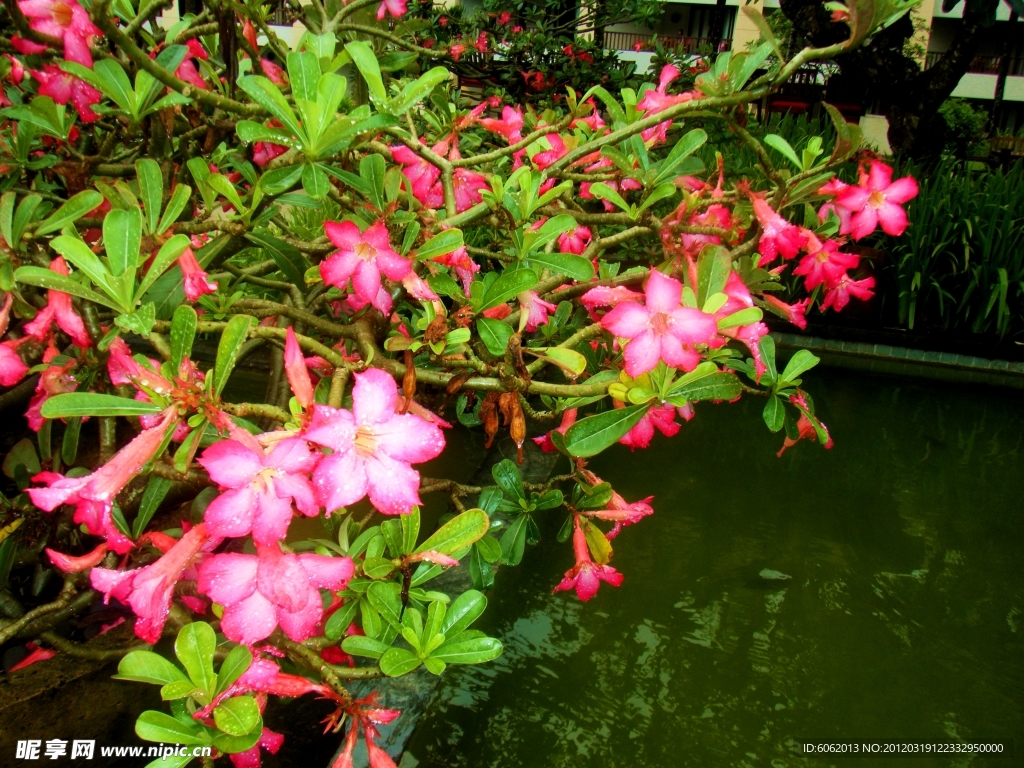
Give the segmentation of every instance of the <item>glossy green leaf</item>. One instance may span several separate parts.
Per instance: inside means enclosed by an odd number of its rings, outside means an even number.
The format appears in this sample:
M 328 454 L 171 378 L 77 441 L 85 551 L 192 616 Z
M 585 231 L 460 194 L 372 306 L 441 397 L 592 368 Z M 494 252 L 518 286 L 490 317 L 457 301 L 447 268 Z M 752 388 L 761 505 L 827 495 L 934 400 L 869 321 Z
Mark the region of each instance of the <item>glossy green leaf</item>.
M 391 560 L 381 557 L 367 557 L 364 562 L 363 569 L 365 574 L 372 579 L 381 579 L 385 578 L 395 570 L 396 566 Z
M 452 77 L 451 73 L 444 67 L 439 66 L 429 70 L 414 81 L 407 84 L 399 94 L 387 104 L 387 111 L 396 115 L 400 115 L 407 111 L 424 98 L 438 85 Z
M 312 52 L 289 52 L 286 62 L 292 93 L 295 98 L 315 101 L 317 97 L 317 90 L 321 75 L 318 57 Z
M 564 445 L 572 456 L 581 457 L 589 457 L 597 454 L 614 444 L 639 422 L 648 409 L 649 405 L 638 405 L 608 411 L 585 418 L 575 423 L 564 435 Z
M 809 351 L 805 349 L 799 349 L 788 362 L 780 377 L 780 381 L 794 382 L 800 375 L 814 367 L 820 362 L 819 358 Z
M 40 223 L 34 232 L 37 237 L 41 235 L 60 230 L 65 226 L 77 220 L 100 205 L 103 201 L 102 195 L 94 190 L 84 190 L 71 197 L 59 208 Z
M 467 590 L 454 600 L 446 609 L 439 631 L 449 637 L 453 637 L 466 629 L 482 615 L 487 605 L 487 598 L 480 592 L 476 590 Z
M 345 46 L 355 65 L 368 85 L 371 95 L 377 103 L 382 105 L 387 102 L 387 92 L 384 85 L 379 65 L 371 47 L 364 41 L 353 41 Z
M 359 607 L 358 600 L 350 598 L 337 610 L 329 617 L 324 627 L 324 633 L 327 638 L 332 641 L 336 641 L 343 637 L 345 632 L 355 619 L 355 615 Z
M 183 304 L 176 308 L 172 319 L 169 340 L 171 353 L 170 362 L 173 371 L 178 371 L 183 360 L 191 355 L 198 319 L 198 315 L 192 307 Z
M 368 636 L 354 635 L 346 637 L 342 643 L 342 649 L 348 654 L 367 657 L 379 660 L 388 649 L 389 645 Z
M 185 680 L 183 681 L 175 681 L 162 686 L 160 692 L 161 699 L 165 701 L 171 701 L 181 699 L 193 695 L 202 695 L 205 693 L 197 688 L 191 680 Z
M 511 270 L 507 269 L 497 278 L 483 297 L 481 305 L 477 308 L 479 313 L 508 301 L 520 293 L 530 289 L 539 281 L 536 273 L 529 269 L 521 269 Z
M 389 677 L 397 677 L 411 672 L 420 666 L 422 662 L 415 654 L 408 650 L 403 648 L 391 647 L 380 658 L 380 667 L 382 672 Z
M 171 481 L 157 475 L 151 475 L 141 501 L 138 512 L 132 526 L 132 536 L 136 539 L 144 533 L 149 523 L 171 488 Z
M 213 738 L 213 746 L 218 750 L 226 754 L 235 754 L 245 752 L 253 748 L 257 744 L 263 728 L 262 716 L 258 721 L 256 726 L 248 734 L 241 736 L 235 736 L 224 733 L 217 733 Z
M 464 244 L 462 230 L 453 228 L 445 230 L 433 236 L 415 251 L 415 258 L 419 260 L 430 259 L 451 253 L 456 250 Z
M 511 499 L 525 499 L 525 491 L 522 484 L 521 474 L 517 465 L 509 459 L 503 459 L 493 466 L 491 472 L 492 476 L 499 488 Z
M 500 547 L 502 555 L 501 560 L 505 565 L 517 566 L 522 560 L 526 545 L 528 514 L 521 514 L 512 522 L 502 535 L 500 541 Z
M 227 699 L 214 709 L 213 715 L 216 725 L 219 730 L 232 736 L 244 736 L 250 733 L 260 722 L 260 714 L 258 705 L 252 696 L 245 695 Z
M 773 432 L 778 432 L 784 427 L 785 409 L 783 401 L 778 396 L 772 395 L 768 399 L 763 410 L 763 418 L 769 429 Z
M 272 114 L 294 135 L 305 145 L 308 141 L 307 135 L 300 125 L 293 111 L 285 98 L 275 84 L 264 76 L 239 76 L 238 83 L 239 87 L 249 95 L 257 103 Z
M 500 641 L 494 638 L 487 637 L 466 639 L 461 641 L 456 637 L 451 641 L 447 641 L 431 654 L 431 658 L 450 664 L 477 664 L 490 661 L 500 656 L 503 651 L 503 647 Z
M 14 276 L 16 281 L 23 284 L 60 291 L 115 310 L 122 311 L 119 304 L 101 294 L 86 287 L 71 278 L 62 276 L 49 269 L 33 266 L 24 266 L 17 269 Z
M 311 163 L 303 166 L 301 180 L 303 188 L 314 200 L 321 200 L 327 195 L 330 187 L 330 182 L 329 178 L 319 165 Z
M 304 254 L 292 245 L 268 234 L 264 231 L 260 230 L 246 233 L 246 239 L 263 248 L 267 255 L 271 257 L 280 269 L 294 285 L 301 286 L 305 285 L 305 273 L 312 266 Z
M 100 393 L 74 392 L 54 396 L 46 400 L 41 409 L 44 417 L 50 419 L 90 416 L 136 416 L 159 413 L 164 409 L 159 405 Z
M 192 189 L 187 185 L 178 183 L 175 187 L 160 219 L 156 228 L 156 234 L 163 234 L 171 225 L 175 223 L 185 208 L 191 195 Z
M 142 740 L 172 744 L 197 745 L 205 745 L 210 743 L 210 737 L 202 725 L 194 721 L 184 722 L 162 712 L 151 710 L 147 710 L 140 715 L 136 722 L 135 732 Z
M 156 232 L 163 203 L 163 178 L 159 164 L 153 159 L 145 158 L 136 161 L 135 165 L 141 199 L 144 207 L 146 223 L 148 232 L 152 233 Z
M 534 252 L 528 257 L 532 266 L 549 269 L 554 274 L 562 274 L 581 282 L 590 281 L 594 275 L 594 266 L 590 260 L 581 256 L 564 253 L 556 253 Z
M 489 531 L 490 521 L 486 513 L 479 509 L 471 509 L 452 518 L 417 547 L 415 553 L 434 551 L 450 556 L 457 552 L 470 546 Z
M 176 656 L 184 667 L 189 677 L 195 685 L 205 691 L 212 692 L 216 689 L 217 676 L 213 667 L 213 657 L 217 644 L 215 631 L 205 622 L 200 621 L 187 624 L 179 630 L 174 646 Z
M 480 317 L 476 320 L 478 335 L 490 354 L 498 358 L 504 357 L 508 343 L 515 332 L 511 325 L 503 321 L 484 317 Z
M 118 666 L 118 674 L 113 677 L 118 679 L 162 685 L 175 682 L 189 681 L 187 675 L 171 662 L 158 654 L 147 650 L 137 650 L 129 653 L 122 658 Z
M 235 315 L 228 322 L 222 333 L 216 356 L 216 361 L 213 373 L 213 390 L 216 396 L 220 396 L 233 370 L 242 346 L 246 341 L 254 319 L 247 315 Z

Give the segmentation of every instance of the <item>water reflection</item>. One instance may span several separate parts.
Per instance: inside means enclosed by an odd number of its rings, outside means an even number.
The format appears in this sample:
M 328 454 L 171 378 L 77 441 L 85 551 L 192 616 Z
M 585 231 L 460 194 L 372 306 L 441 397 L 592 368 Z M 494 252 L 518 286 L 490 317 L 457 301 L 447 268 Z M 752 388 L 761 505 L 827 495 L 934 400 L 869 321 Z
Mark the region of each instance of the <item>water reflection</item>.
M 615 560 L 627 579 L 618 591 L 606 587 L 587 605 L 551 590 L 571 563 L 569 548 L 553 542 L 562 517 L 553 515 L 523 568 L 503 571 L 483 627 L 503 638 L 507 652 L 493 665 L 452 670 L 408 750 L 422 768 L 446 766 L 823 766 L 837 763 L 795 757 L 797 743 L 807 738 L 944 739 L 1014 738 L 1024 758 L 1024 581 L 1021 444 L 1024 432 L 1024 404 L 1017 395 L 958 391 L 889 380 L 824 373 L 810 381 L 820 412 L 837 440 L 832 452 L 804 444 L 776 460 L 779 439 L 758 425 L 760 402 L 702 409 L 680 434 L 630 458 L 616 448 L 591 465 L 629 500 L 654 493 L 656 514 L 617 538 Z M 967 766 L 971 759 L 927 758 L 892 765 Z M 839 766 L 886 765 L 888 761 L 839 760 Z

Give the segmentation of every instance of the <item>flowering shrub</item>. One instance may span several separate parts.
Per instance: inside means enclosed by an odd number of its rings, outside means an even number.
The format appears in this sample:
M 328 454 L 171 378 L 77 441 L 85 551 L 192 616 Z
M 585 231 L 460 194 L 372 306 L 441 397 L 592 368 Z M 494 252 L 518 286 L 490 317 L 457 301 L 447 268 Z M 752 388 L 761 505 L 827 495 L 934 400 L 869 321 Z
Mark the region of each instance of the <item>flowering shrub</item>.
M 641 90 L 566 92 L 563 111 L 537 112 L 490 99 L 471 107 L 452 102 L 448 70 L 439 65 L 408 78 L 386 76 L 407 53 L 443 63 L 460 54 L 410 42 L 403 2 L 314 3 L 298 48 L 288 51 L 258 13 L 240 20 L 243 35 L 217 38 L 205 14 L 161 30 L 151 23 L 159 3 L 136 15 L 129 3 L 22 0 L 6 6 L 12 37 L 1 139 L 0 383 L 8 388 L 38 373 L 27 417 L 37 440 L 21 442 L 3 466 L 22 492 L 6 503 L 0 563 L 5 580 L 17 545 L 65 575 L 57 601 L 10 614 L 0 626 L 2 642 L 24 636 L 76 656 L 98 653 L 51 632 L 46 618 L 85 609 L 96 595 L 122 610 L 146 644 L 173 634 L 177 664 L 148 649 L 118 648 L 120 678 L 159 684 L 172 713 L 145 712 L 136 729 L 147 740 L 212 746 L 242 767 L 279 748 L 283 738 L 262 726 L 267 697 L 315 693 L 338 704 L 328 728 L 349 727 L 337 768 L 348 766 L 361 736 L 375 768 L 393 764 L 375 742 L 377 727 L 399 715 L 348 693 L 346 681 L 485 662 L 502 653 L 499 641 L 469 627 L 484 609 L 495 562 L 518 565 L 539 535 L 537 515 L 565 514 L 560 541 L 572 541 L 572 565 L 558 586 L 587 600 L 625 578 L 611 563 L 613 538 L 654 511 L 653 499 L 627 500 L 587 469 L 587 459 L 618 442 L 642 450 L 657 431 L 674 436 L 702 403 L 762 396 L 768 429 L 786 433 L 782 451 L 806 436 L 832 445 L 800 378 L 818 360 L 804 350 L 779 368 L 763 312 L 801 326 L 812 305 L 831 312 L 871 295 L 872 278 L 856 278 L 857 257 L 841 249 L 877 228 L 899 235 L 916 185 L 859 149 L 859 133 L 829 108 L 838 136 L 828 155 L 817 137 L 798 151 L 776 135 L 757 142 L 743 126 L 743 105 L 761 98 L 807 61 L 838 55 L 906 7 L 861 0 L 849 6 L 847 42 L 802 52 L 752 79 L 774 51 L 772 38 L 750 53 L 722 54 L 682 92 L 672 65 Z M 420 473 L 443 450 L 454 419 L 493 438 L 506 428 L 522 456 L 526 440 L 568 457 L 569 472 L 538 485 L 527 485 L 510 459 L 494 466 L 494 486 L 480 488 Z M 693 154 L 708 140 L 696 119 L 716 121 L 755 152 L 761 166 L 745 179 L 733 175 L 727 156 L 706 170 Z M 261 346 L 273 362 L 265 397 L 245 400 L 231 384 L 238 362 Z M 455 596 L 430 587 L 433 577 L 467 559 L 475 587 Z M 426 494 L 444 494 L 455 514 L 422 536 L 419 506 Z M 772 296 L 788 272 L 803 277 L 809 296 L 790 306 Z M 351 106 L 340 69 L 349 64 L 367 86 L 370 103 Z M 859 184 L 840 184 L 833 169 L 852 160 L 862 163 Z M 295 515 L 321 520 L 325 536 L 305 539 Z M 194 353 L 196 339 L 216 347 L 211 366 Z M 357 14 L 400 20 L 395 33 Z M 189 513 L 167 509 L 201 490 Z M 82 435 L 95 436 L 96 452 L 78 450 Z

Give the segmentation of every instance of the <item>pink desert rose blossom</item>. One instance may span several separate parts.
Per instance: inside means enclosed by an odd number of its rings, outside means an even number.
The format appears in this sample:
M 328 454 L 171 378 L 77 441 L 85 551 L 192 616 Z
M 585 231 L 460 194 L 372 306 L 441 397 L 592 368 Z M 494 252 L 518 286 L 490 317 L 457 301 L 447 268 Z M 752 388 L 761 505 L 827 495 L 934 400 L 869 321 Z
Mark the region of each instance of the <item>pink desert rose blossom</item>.
M 134 629 L 137 636 L 149 643 L 154 644 L 159 640 L 170 609 L 174 589 L 182 574 L 191 565 L 193 560 L 211 540 L 205 524 L 199 524 L 190 530 L 165 554 L 152 564 L 138 569 L 124 571 L 99 568 L 94 568 L 90 573 L 90 580 L 93 588 L 104 594 L 106 603 L 112 597 L 131 606 L 137 617 Z M 220 543 L 215 538 L 212 543 Z
M 560 252 L 569 253 L 579 255 L 583 253 L 592 240 L 592 232 L 588 227 L 579 225 L 571 232 L 560 234 L 558 240 Z
M 261 768 L 260 750 L 263 750 L 275 755 L 284 743 L 285 738 L 283 734 L 275 732 L 264 726 L 256 745 L 243 752 L 227 755 L 235 768 Z
M 573 546 L 576 560 L 575 566 L 566 573 L 562 581 L 554 588 L 553 592 L 575 589 L 578 598 L 583 601 L 588 601 L 597 594 L 601 581 L 617 587 L 623 582 L 623 575 L 616 571 L 613 567 L 594 563 L 591 557 L 585 534 L 580 522 L 580 516 L 576 515 L 574 519 Z
M 667 94 L 667 88 L 681 74 L 679 69 L 671 64 L 664 66 L 660 74 L 658 87 L 645 92 L 643 97 L 637 105 L 637 111 L 642 114 L 655 114 L 677 104 L 686 102 L 700 97 L 700 92 L 689 92 L 678 94 Z
M 90 50 L 92 39 L 103 34 L 91 21 L 88 12 L 75 0 L 18 0 L 18 6 L 29 21 L 30 28 L 40 33 L 61 39 L 64 43 L 65 59 L 92 68 L 93 61 Z
M 551 432 L 557 432 L 564 436 L 567 431 L 575 422 L 577 418 L 577 408 L 568 409 L 563 413 L 559 427 L 541 436 L 533 438 L 534 443 L 538 445 L 544 453 L 548 453 L 555 452 L 557 449 L 551 437 Z
M 908 176 L 892 182 L 893 168 L 876 160 L 871 162 L 868 174 L 862 171 L 859 185 L 846 187 L 836 196 L 836 204 L 853 213 L 850 223 L 850 234 L 855 240 L 859 240 L 874 232 L 879 225 L 885 233 L 894 236 L 901 236 L 909 225 L 905 210 L 901 206 L 917 196 L 919 189 L 915 179 Z
M 606 509 L 581 512 L 586 516 L 614 522 L 612 530 L 605 534 L 608 540 L 614 539 L 623 527 L 637 523 L 645 517 L 651 515 L 654 511 L 650 503 L 654 497 L 650 496 L 637 502 L 629 503 L 619 494 L 613 490 L 611 500 L 609 501 Z M 604 481 L 588 470 L 584 470 L 583 475 L 589 485 L 597 485 Z
M 528 332 L 534 332 L 542 325 L 547 324 L 550 315 L 554 313 L 557 308 L 555 304 L 542 300 L 535 291 L 524 291 L 517 296 L 521 311 L 520 327 Z
M 461 43 L 456 43 L 450 46 L 450 53 L 452 58 L 455 62 L 459 62 L 461 56 L 467 48 L 467 46 Z
M 29 336 L 25 338 L 0 344 L 0 386 L 11 387 L 18 383 L 30 370 L 21 357 L 17 350 L 24 342 L 29 341 Z
M 220 628 L 230 640 L 250 645 L 266 638 L 279 626 L 292 641 L 301 642 L 312 636 L 323 615 L 323 603 L 318 589 L 336 591 L 344 588 L 353 574 L 353 561 L 346 557 L 330 557 L 312 554 L 284 554 L 276 543 L 269 546 L 257 544 L 257 555 L 228 553 L 213 555 L 198 566 L 197 590 L 225 608 Z
M 502 136 L 511 144 L 518 142 L 522 138 L 521 133 L 524 123 L 524 117 L 521 107 L 504 106 L 502 110 L 501 119 L 485 118 L 479 120 L 480 125 L 487 130 Z
M 313 480 L 320 501 L 329 513 L 368 496 L 374 507 L 386 515 L 404 514 L 420 503 L 418 492 L 420 476 L 410 465 L 434 459 L 444 448 L 445 440 L 438 426 L 416 415 L 395 413 L 398 400 L 397 385 L 390 375 L 379 369 L 371 369 L 355 376 L 352 411 L 316 405 L 312 424 L 305 437 L 310 441 L 329 448 L 334 452 L 321 460 L 314 473 Z
M 308 476 L 320 459 L 301 438 L 284 438 L 266 452 L 233 440 L 224 440 L 209 446 L 198 461 L 224 491 L 210 503 L 205 512 L 205 519 L 212 535 L 224 537 L 240 537 L 250 534 L 258 544 L 271 545 L 284 538 L 293 515 L 292 503 L 306 516 L 315 516 L 320 511 L 313 488 Z
M 531 158 L 538 170 L 543 170 L 554 163 L 566 154 L 568 150 L 561 136 L 552 132 L 544 137 L 551 149 L 539 151 Z
M 51 64 L 45 64 L 42 71 L 29 70 L 33 78 L 39 82 L 38 95 L 49 96 L 56 104 L 66 105 L 70 100 L 84 123 L 92 123 L 100 118 L 92 109 L 92 106 L 100 102 L 102 97 L 100 92 L 85 82 Z
M 199 264 L 190 246 L 178 258 L 178 264 L 183 274 L 183 286 L 186 297 L 190 302 L 196 302 L 201 296 L 217 291 L 217 284 L 209 279 L 208 275 Z
M 638 448 L 645 448 L 649 446 L 656 430 L 667 437 L 671 437 L 678 433 L 682 426 L 675 421 L 677 409 L 669 403 L 662 403 L 651 407 L 634 427 L 618 441 L 634 451 Z M 618 401 L 615 407 L 625 407 L 619 406 Z
M 751 194 L 754 212 L 762 231 L 757 251 L 762 255 L 757 266 L 764 266 L 780 255 L 787 260 L 794 258 L 806 242 L 806 231 L 789 222 L 781 216 L 762 198 Z
M 42 427 L 45 420 L 41 413 L 42 406 L 52 396 L 73 392 L 77 387 L 77 381 L 68 373 L 80 362 L 74 358 L 61 365 L 51 364 L 46 370 L 42 372 L 37 383 L 36 390 L 29 403 L 29 407 L 26 413 L 26 420 L 33 431 L 38 432 Z
M 451 253 L 432 258 L 432 261 L 449 267 L 454 270 L 461 282 L 465 295 L 469 297 L 474 274 L 480 270 L 480 265 L 473 260 L 464 244 Z
M 652 269 L 645 290 L 645 304 L 632 301 L 621 302 L 602 318 L 601 325 L 619 338 L 628 340 L 624 354 L 626 374 L 634 378 L 652 370 L 661 359 L 669 366 L 689 371 L 694 370 L 701 358 L 690 345 L 711 343 L 718 331 L 715 317 L 694 308 L 681 307 L 682 283 L 657 271 Z
M 39 312 L 35 318 L 24 326 L 24 331 L 42 342 L 49 333 L 52 325 L 55 324 L 70 337 L 75 345 L 84 348 L 90 347 L 92 342 L 87 332 L 83 321 L 73 308 L 70 294 L 50 289 L 47 293 L 47 306 Z M 65 277 L 69 276 L 69 270 L 63 257 L 57 257 L 50 263 L 50 270 Z
M 853 280 L 849 275 L 843 274 L 836 283 L 827 290 L 822 305 L 822 311 L 832 308 L 837 312 L 842 311 L 853 297 L 863 301 L 870 299 L 874 294 L 875 278 L 870 276 L 860 280 Z
M 286 334 L 284 361 L 286 375 L 293 393 L 302 409 L 308 409 L 314 402 L 314 387 L 303 355 L 292 328 L 288 327 Z
M 860 260 L 860 256 L 839 252 L 839 243 L 830 239 L 822 243 L 812 232 L 807 232 L 807 254 L 794 270 L 794 274 L 805 277 L 805 287 L 809 291 L 823 284 L 828 288 L 835 286 L 848 271 L 857 267 Z
M 382 220 L 373 224 L 362 233 L 354 222 L 348 221 L 337 222 L 329 221 L 325 222 L 325 231 L 331 242 L 339 249 L 321 263 L 320 272 L 324 282 L 345 291 L 351 279 L 354 294 L 360 301 L 372 304 L 384 314 L 390 313 L 391 303 L 389 295 L 379 296 L 382 286 L 382 274 L 392 281 L 400 281 L 407 276 L 412 269 L 411 263 L 393 250 L 390 244 L 388 230 Z M 387 306 L 378 306 L 381 302 Z
M 34 476 L 33 481 L 45 483 L 47 487 L 26 489 L 33 504 L 44 511 L 52 511 L 62 504 L 76 504 L 75 522 L 86 524 L 92 534 L 106 536 L 111 549 L 121 554 L 131 548 L 131 542 L 116 529 L 110 515 L 113 500 L 121 490 L 153 457 L 162 444 L 167 431 L 177 426 L 178 416 L 174 407 L 164 411 L 158 424 L 141 432 L 104 465 L 92 473 L 81 477 L 71 478 L 52 472 L 44 472 Z
M 771 310 L 784 317 L 792 324 L 803 330 L 807 328 L 806 312 L 811 300 L 808 297 L 792 304 L 787 304 L 769 293 L 765 293 L 762 298 Z
M 376 16 L 377 21 L 382 21 L 387 14 L 394 18 L 399 18 L 407 12 L 407 0 L 385 0 L 379 5 Z

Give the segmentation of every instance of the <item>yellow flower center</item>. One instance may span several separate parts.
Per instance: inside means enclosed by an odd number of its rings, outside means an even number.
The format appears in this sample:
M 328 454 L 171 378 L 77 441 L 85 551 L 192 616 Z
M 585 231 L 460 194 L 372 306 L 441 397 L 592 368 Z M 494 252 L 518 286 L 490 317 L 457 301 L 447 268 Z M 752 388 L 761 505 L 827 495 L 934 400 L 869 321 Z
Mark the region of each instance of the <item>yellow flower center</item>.
M 52 7 L 52 15 L 54 20 L 62 27 L 68 27 L 72 24 L 73 14 L 72 5 L 62 2 L 57 2 Z
M 376 248 L 365 242 L 358 242 L 354 248 L 354 252 L 358 258 L 367 261 L 376 258 Z
M 374 455 L 377 449 L 378 441 L 377 437 L 370 427 L 362 426 L 357 429 L 354 439 L 355 448 L 358 454 L 364 458 L 368 458 Z
M 885 198 L 884 193 L 878 191 L 874 191 L 869 197 L 868 201 L 871 206 L 876 208 L 880 208 L 885 202 Z

